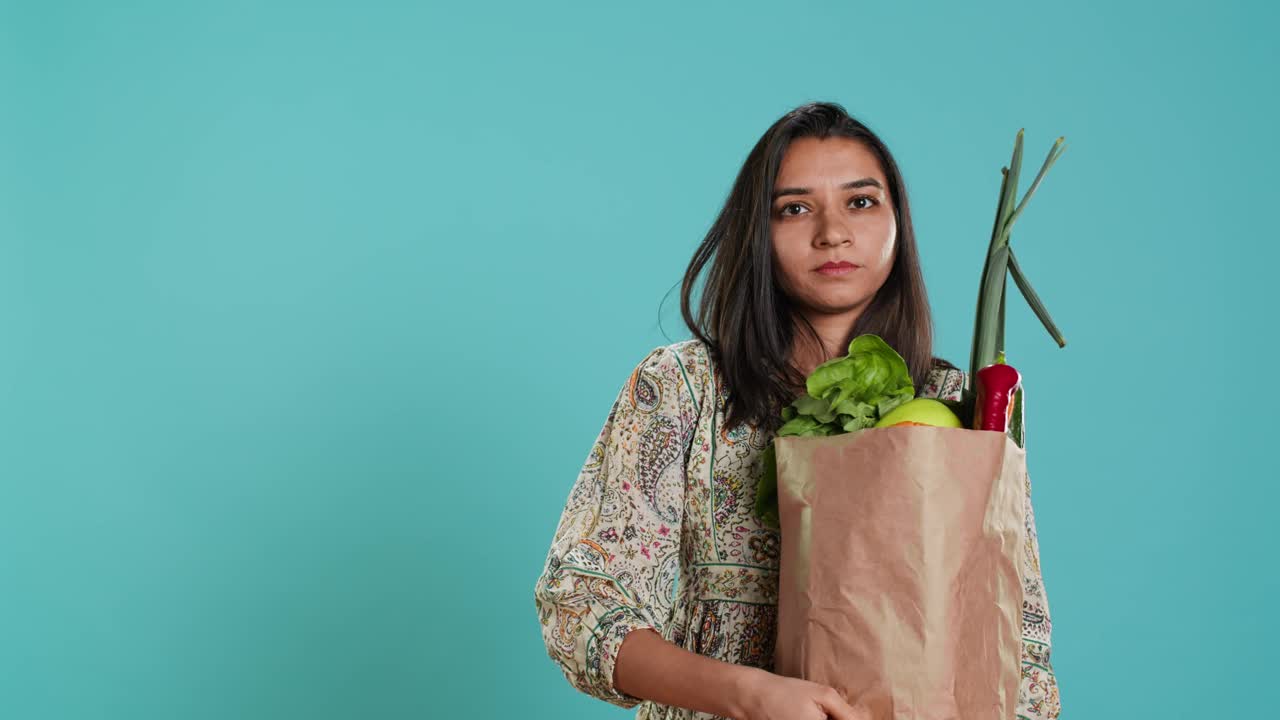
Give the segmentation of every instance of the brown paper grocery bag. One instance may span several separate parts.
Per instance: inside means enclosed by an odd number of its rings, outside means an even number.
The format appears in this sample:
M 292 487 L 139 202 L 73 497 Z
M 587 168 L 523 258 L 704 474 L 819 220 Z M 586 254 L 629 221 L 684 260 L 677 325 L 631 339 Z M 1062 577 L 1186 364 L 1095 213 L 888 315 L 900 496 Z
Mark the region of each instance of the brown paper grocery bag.
M 1005 433 L 955 428 L 900 425 L 826 437 L 776 437 L 781 544 L 776 672 L 833 686 L 853 704 L 867 707 L 875 720 L 1013 720 L 1020 682 L 1026 454 Z

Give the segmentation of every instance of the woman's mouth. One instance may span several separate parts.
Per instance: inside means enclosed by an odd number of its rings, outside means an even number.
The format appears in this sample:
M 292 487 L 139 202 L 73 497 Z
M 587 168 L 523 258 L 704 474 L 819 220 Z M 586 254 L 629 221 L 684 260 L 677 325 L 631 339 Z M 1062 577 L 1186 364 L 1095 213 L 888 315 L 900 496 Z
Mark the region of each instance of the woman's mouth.
M 839 262 L 830 262 L 826 263 L 817 269 L 819 273 L 830 276 L 840 276 L 851 272 L 859 267 L 858 265 L 845 261 Z

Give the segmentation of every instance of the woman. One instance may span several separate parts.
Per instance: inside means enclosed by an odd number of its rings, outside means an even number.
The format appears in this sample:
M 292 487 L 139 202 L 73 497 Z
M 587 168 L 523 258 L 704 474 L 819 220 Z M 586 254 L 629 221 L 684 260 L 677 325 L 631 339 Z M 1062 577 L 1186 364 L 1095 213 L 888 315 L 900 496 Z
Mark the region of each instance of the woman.
M 903 181 L 896 163 L 878 137 L 834 103 L 813 103 L 796 108 L 771 126 L 750 153 L 718 218 L 696 252 L 683 279 L 682 312 L 694 339 L 656 348 L 642 360 L 623 386 L 571 492 L 534 594 L 548 652 L 578 690 L 623 707 L 639 706 L 639 720 L 729 717 L 738 720 L 855 719 L 867 715 L 829 687 L 771 673 L 776 624 L 779 535 L 751 514 L 762 452 L 781 424 L 780 411 L 804 390 L 804 378 L 821 362 L 845 355 L 850 339 L 865 332 L 880 335 L 905 358 L 921 397 L 959 399 L 965 374 L 932 353 L 932 324 Z M 1041 577 L 1033 516 L 1028 506 L 1022 688 L 1018 715 L 1033 719 L 1058 717 L 1058 692 L 1049 661 L 1050 619 Z M 710 264 L 696 317 L 690 309 L 694 280 Z

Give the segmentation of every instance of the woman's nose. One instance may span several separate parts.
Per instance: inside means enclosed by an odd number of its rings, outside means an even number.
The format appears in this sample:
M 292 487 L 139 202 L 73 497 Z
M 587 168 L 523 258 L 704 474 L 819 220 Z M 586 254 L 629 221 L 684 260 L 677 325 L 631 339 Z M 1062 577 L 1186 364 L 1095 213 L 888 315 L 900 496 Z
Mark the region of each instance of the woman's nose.
M 851 244 L 852 240 L 852 233 L 842 221 L 827 218 L 819 225 L 815 239 L 817 247 L 828 247 Z

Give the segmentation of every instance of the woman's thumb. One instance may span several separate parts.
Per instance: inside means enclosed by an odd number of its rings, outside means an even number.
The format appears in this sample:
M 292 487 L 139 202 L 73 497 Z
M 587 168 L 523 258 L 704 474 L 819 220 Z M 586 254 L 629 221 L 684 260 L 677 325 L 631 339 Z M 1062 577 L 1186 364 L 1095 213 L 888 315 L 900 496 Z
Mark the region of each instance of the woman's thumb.
M 823 708 L 829 717 L 835 720 L 873 720 L 870 710 L 862 705 L 856 707 L 849 704 L 845 699 L 843 694 L 833 689 L 824 697 Z

